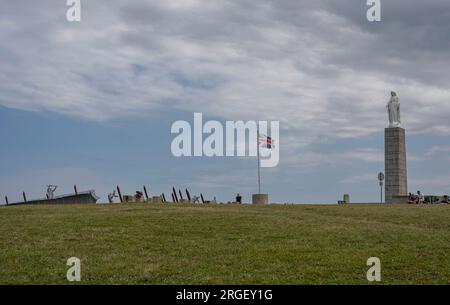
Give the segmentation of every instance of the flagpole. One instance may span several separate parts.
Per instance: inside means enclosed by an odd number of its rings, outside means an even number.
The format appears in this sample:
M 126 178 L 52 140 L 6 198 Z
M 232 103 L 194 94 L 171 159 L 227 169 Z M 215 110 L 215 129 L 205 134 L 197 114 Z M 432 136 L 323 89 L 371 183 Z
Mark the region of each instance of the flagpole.
M 258 194 L 261 194 L 261 189 L 260 172 L 260 155 L 259 138 L 259 125 L 257 128 L 257 150 L 258 168 Z

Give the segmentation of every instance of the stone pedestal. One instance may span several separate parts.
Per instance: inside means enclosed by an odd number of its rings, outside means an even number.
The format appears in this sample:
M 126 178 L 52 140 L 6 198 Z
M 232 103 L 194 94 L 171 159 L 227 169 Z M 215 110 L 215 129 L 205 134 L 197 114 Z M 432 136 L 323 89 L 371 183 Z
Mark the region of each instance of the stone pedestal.
M 348 194 L 344 194 L 343 199 L 344 204 L 350 204 L 350 195 Z
M 269 203 L 268 198 L 268 194 L 253 194 L 252 197 L 252 204 L 267 204 Z
M 386 128 L 385 132 L 385 197 L 386 203 L 392 203 L 393 196 L 407 196 L 408 193 L 407 188 L 407 176 L 406 153 L 406 148 L 405 129 L 398 127 L 396 128 Z

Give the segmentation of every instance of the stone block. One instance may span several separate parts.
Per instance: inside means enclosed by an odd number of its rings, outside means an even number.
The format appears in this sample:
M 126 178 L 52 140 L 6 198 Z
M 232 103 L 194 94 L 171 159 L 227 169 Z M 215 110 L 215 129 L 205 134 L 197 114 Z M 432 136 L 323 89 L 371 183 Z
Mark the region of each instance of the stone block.
M 405 130 L 402 128 L 399 127 L 395 128 L 385 128 L 385 175 L 386 179 L 385 184 L 385 199 L 387 203 L 392 203 L 393 196 L 405 196 L 408 194 L 407 187 L 407 171 L 406 148 L 406 141 Z

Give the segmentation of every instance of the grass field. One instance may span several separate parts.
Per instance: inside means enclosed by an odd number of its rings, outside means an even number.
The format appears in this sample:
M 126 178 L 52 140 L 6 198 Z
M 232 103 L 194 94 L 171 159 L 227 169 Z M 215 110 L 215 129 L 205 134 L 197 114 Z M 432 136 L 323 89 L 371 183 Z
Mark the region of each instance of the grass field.
M 450 206 L 362 205 L 338 206 L 250 206 L 222 205 L 200 206 L 133 204 L 112 205 L 22 206 L 0 208 L 0 284 L 66 284 L 67 258 L 74 256 L 81 259 L 82 284 L 322 284 L 367 284 L 366 273 L 368 269 L 366 262 L 369 257 L 375 256 L 381 259 L 382 284 L 450 284 Z

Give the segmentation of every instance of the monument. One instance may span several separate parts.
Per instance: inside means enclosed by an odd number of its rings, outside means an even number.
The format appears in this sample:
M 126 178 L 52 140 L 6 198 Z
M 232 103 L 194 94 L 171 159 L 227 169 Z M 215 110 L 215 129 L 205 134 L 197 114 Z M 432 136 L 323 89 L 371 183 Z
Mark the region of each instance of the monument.
M 398 201 L 402 201 L 403 197 L 407 196 L 407 176 L 406 153 L 406 146 L 405 129 L 401 128 L 400 107 L 399 98 L 395 92 L 391 92 L 391 97 L 387 106 L 389 121 L 389 127 L 385 129 L 385 197 L 386 203 L 394 203 Z
M 46 192 L 47 199 L 54 199 L 54 194 L 58 186 L 54 185 L 48 185 L 47 188 L 47 194 Z

